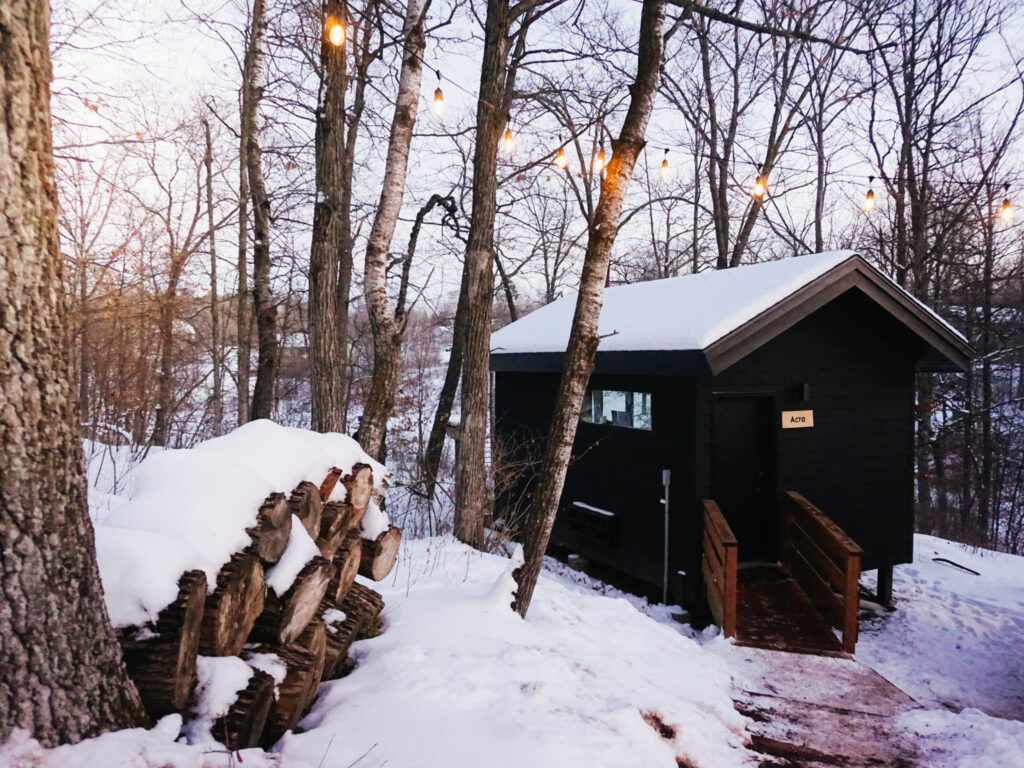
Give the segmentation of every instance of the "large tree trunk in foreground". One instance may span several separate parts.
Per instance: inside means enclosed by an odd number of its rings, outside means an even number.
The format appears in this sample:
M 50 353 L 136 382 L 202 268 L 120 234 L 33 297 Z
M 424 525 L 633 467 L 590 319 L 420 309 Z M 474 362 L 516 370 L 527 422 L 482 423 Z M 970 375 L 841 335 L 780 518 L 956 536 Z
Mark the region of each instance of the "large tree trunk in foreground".
M 242 119 L 246 124 L 244 129 L 248 140 L 245 148 L 247 172 L 254 225 L 253 262 L 253 302 L 256 319 L 258 356 L 256 380 L 251 401 L 250 416 L 253 420 L 271 417 L 274 409 L 277 354 L 276 322 L 277 308 L 271 292 L 271 269 L 270 242 L 271 226 L 270 205 L 262 171 L 262 150 L 259 143 L 258 126 L 259 107 L 265 83 L 266 9 L 265 0 L 254 0 L 249 41 L 246 51 L 243 88 L 247 91 Z
M 50 121 L 49 6 L 44 0 L 5 0 L 0 13 L 0 99 L 4 116 L 0 123 L 0 277 L 0 472 L 0 742 L 15 728 L 25 728 L 46 745 L 75 741 L 102 731 L 140 724 L 144 718 L 138 693 L 126 675 L 118 643 L 106 613 L 96 561 L 92 527 L 88 517 L 76 393 L 72 385 L 65 302 L 57 228 Z
M 663 52 L 664 0 L 645 0 L 642 9 L 636 81 L 632 85 L 629 107 L 618 138 L 613 144 L 613 154 L 608 166 L 598 205 L 591 223 L 578 296 L 554 412 L 537 489 L 524 521 L 523 540 L 525 564 L 515 571 L 517 590 L 512 607 L 525 617 L 538 578 L 556 514 L 585 393 L 599 344 L 598 325 L 609 262 L 626 191 L 637 157 L 644 147 L 646 129 L 654 104 Z
M 365 262 L 365 297 L 374 341 L 373 376 L 359 429 L 360 444 L 372 457 L 382 459 L 386 425 L 392 411 L 401 373 L 401 346 L 404 329 L 404 309 L 401 305 L 392 314 L 387 292 L 387 261 L 405 192 L 409 152 L 414 130 L 422 75 L 422 57 L 425 44 L 423 24 L 430 0 L 409 0 L 403 30 L 404 43 L 398 89 L 392 121 L 382 191 L 367 243 Z
M 339 260 L 344 247 L 343 208 L 346 203 L 344 192 L 346 57 L 348 45 L 335 46 L 322 34 L 320 55 L 321 75 L 321 101 L 316 120 L 315 149 L 316 195 L 309 269 L 309 332 L 311 415 L 313 429 L 322 432 L 343 431 L 345 424 L 344 402 L 345 398 L 344 355 L 346 340 L 338 331 Z M 328 2 L 325 13 L 336 18 L 344 18 L 344 9 Z

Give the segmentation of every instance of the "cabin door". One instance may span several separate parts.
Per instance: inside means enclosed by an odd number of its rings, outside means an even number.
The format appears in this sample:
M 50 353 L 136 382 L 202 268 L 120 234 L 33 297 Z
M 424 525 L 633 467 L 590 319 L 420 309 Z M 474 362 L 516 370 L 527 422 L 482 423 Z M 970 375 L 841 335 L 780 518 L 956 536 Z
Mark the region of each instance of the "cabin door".
M 762 560 L 775 562 L 778 558 L 777 546 L 778 528 L 776 512 L 774 436 L 772 415 L 774 410 L 772 398 L 767 396 L 737 396 L 715 395 L 713 409 L 712 494 L 738 541 L 738 554 L 741 561 Z

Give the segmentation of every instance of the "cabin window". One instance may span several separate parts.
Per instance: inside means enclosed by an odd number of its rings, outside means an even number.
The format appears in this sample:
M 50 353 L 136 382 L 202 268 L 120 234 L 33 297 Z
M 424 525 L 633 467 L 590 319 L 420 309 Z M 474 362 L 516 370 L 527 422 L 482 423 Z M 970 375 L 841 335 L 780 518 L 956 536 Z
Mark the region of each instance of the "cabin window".
M 644 430 L 652 430 L 651 407 L 651 393 L 644 392 L 594 389 L 588 391 L 583 406 L 580 418 L 582 422 Z

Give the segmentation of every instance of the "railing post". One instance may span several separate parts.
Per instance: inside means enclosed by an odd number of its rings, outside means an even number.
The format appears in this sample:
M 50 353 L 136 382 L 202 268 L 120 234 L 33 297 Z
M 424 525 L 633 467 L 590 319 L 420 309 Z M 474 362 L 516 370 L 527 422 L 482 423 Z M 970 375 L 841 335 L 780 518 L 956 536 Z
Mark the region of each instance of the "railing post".
M 725 567 L 724 602 L 723 633 L 725 637 L 734 637 L 736 633 L 737 589 L 738 547 L 734 545 L 725 546 L 725 554 L 726 558 Z

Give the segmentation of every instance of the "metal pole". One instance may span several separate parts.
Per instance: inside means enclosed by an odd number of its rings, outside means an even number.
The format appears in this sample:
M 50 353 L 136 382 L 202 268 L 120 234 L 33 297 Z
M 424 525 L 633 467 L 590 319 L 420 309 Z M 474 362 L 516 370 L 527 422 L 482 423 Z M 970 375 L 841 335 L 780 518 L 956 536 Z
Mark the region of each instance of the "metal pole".
M 667 605 L 668 601 L 669 557 L 669 533 L 670 511 L 670 487 L 671 471 L 668 469 L 662 469 L 662 480 L 664 488 L 664 498 L 661 500 L 664 507 L 664 542 L 663 565 L 663 582 L 662 603 Z

